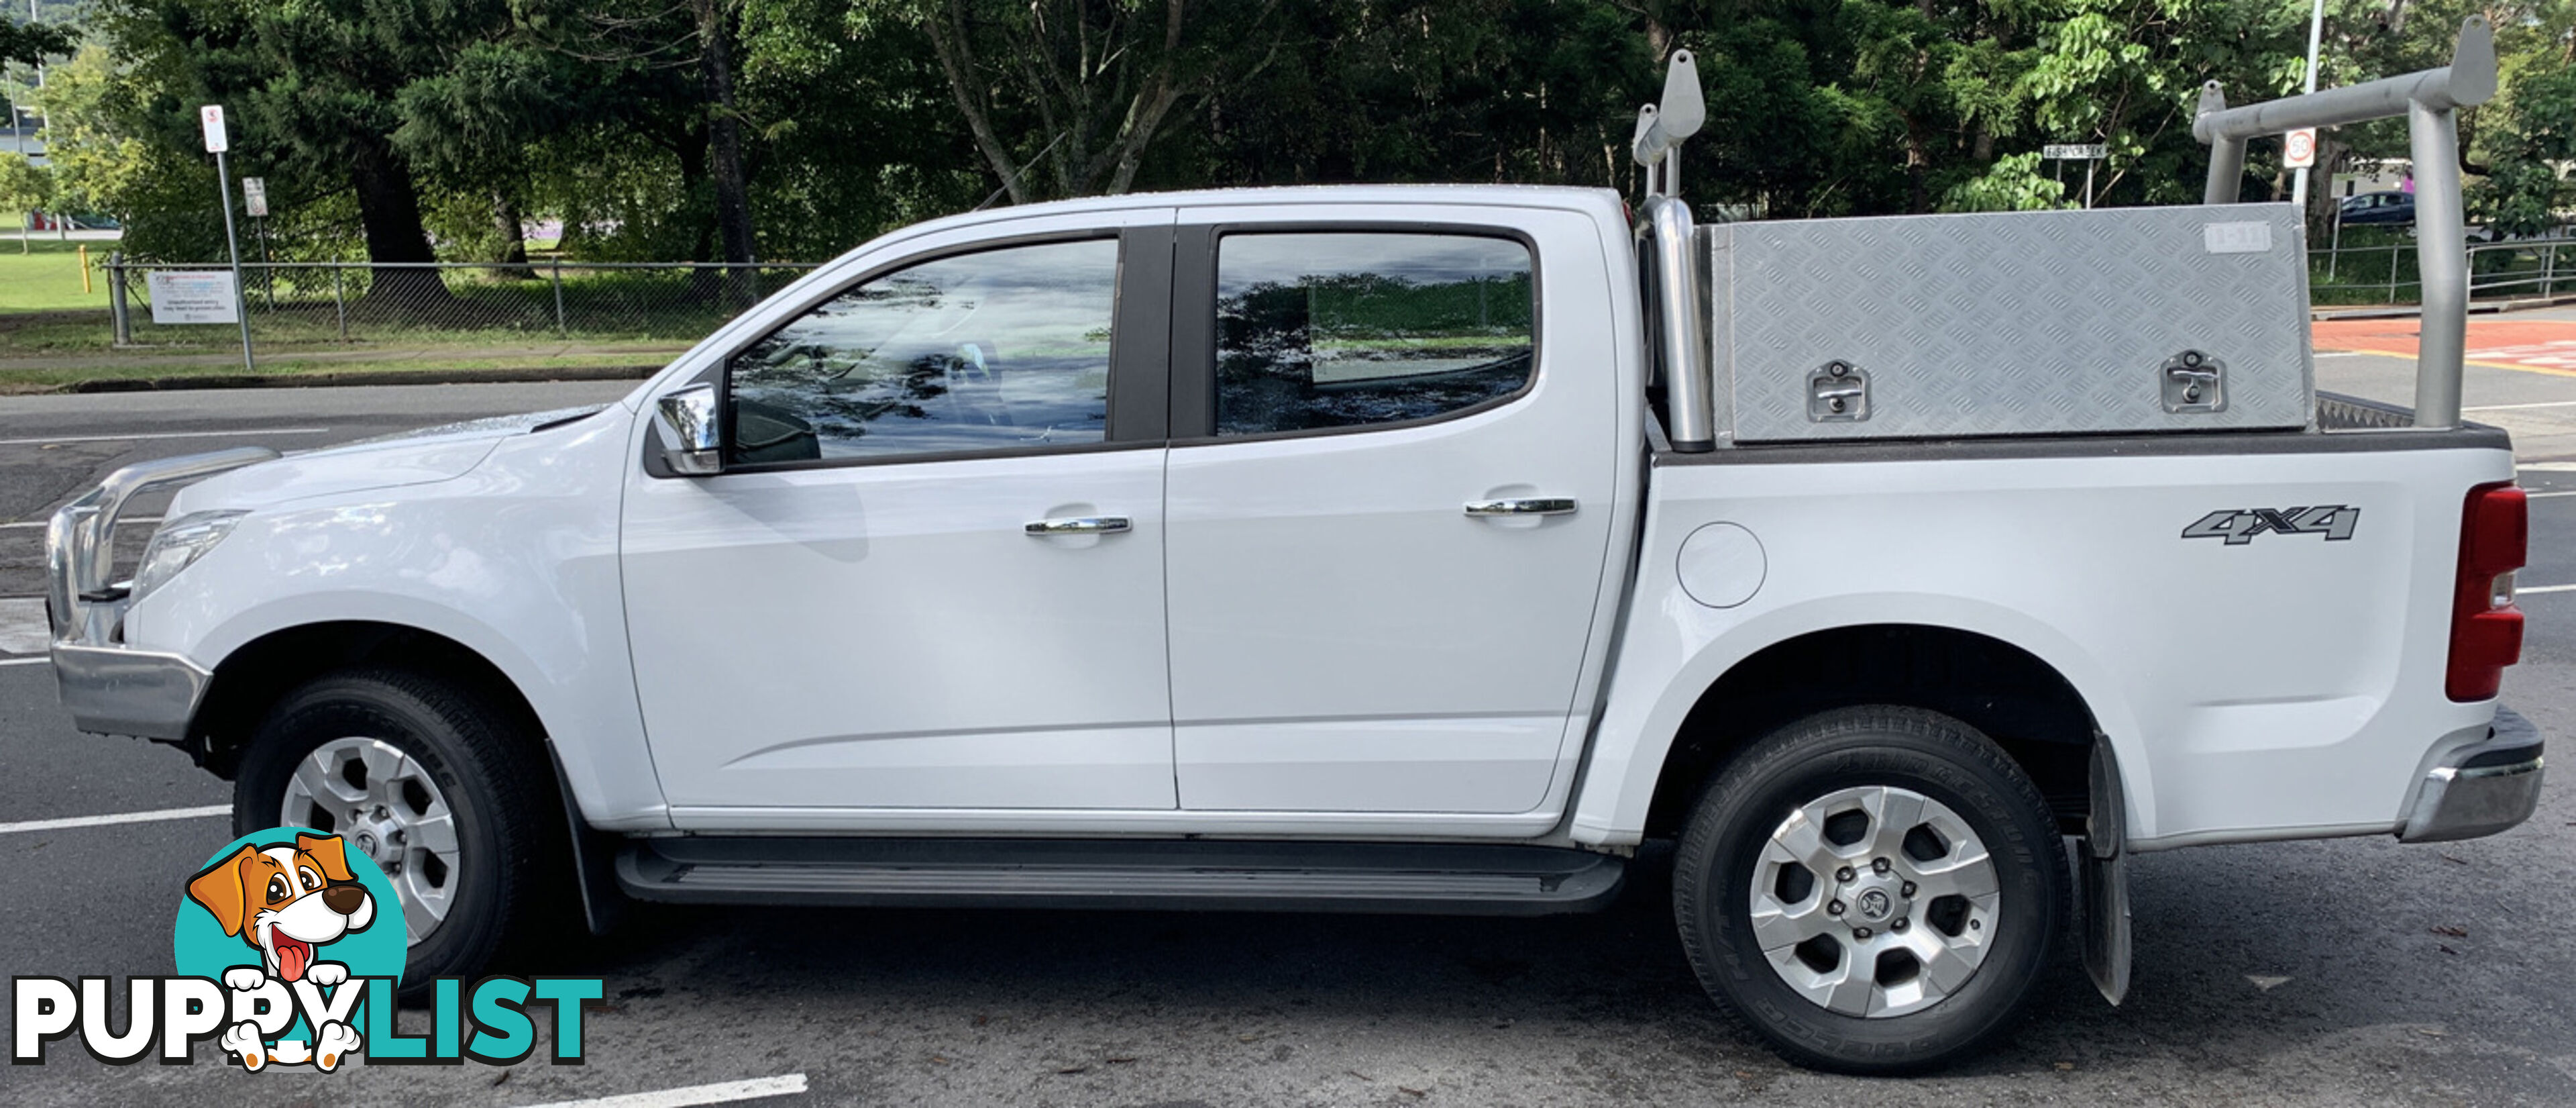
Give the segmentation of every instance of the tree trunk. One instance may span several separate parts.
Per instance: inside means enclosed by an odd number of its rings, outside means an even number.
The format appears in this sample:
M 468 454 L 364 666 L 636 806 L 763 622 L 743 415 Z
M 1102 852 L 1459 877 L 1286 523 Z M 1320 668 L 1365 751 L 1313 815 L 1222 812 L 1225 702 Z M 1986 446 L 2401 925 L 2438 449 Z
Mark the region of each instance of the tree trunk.
M 520 213 L 514 201 L 506 192 L 496 190 L 492 193 L 494 228 L 501 244 L 493 260 L 506 268 L 501 271 L 504 276 L 522 279 L 534 279 L 536 274 L 528 265 L 525 235 Z
M 747 268 L 727 269 L 724 283 L 730 308 L 747 308 L 755 299 L 755 274 L 747 265 L 756 261 L 753 226 L 748 200 L 739 123 L 734 93 L 732 13 L 726 8 L 726 0 L 692 0 L 702 47 L 700 67 L 710 111 L 709 152 L 715 186 L 717 226 L 724 262 Z
M 436 261 L 422 219 L 417 192 L 407 165 L 380 135 L 359 138 L 350 170 L 371 263 L 423 263 Z M 406 267 L 376 270 L 367 295 L 368 300 L 408 309 L 440 306 L 451 298 L 435 269 Z

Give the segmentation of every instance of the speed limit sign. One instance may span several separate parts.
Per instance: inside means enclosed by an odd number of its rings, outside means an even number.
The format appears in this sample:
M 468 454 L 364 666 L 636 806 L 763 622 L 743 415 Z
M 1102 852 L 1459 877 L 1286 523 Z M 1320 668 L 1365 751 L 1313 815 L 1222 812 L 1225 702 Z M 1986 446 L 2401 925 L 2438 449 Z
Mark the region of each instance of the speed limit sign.
M 2309 168 L 2314 165 L 2316 152 L 2316 132 L 2314 128 L 2305 128 L 2288 132 L 2285 136 L 2285 150 L 2284 163 L 2287 168 Z

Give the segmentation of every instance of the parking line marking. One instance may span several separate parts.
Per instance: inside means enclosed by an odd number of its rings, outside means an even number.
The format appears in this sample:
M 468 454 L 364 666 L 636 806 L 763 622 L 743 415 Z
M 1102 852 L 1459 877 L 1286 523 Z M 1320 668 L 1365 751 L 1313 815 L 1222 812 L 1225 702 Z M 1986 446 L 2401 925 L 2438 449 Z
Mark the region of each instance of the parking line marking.
M 0 446 L 44 445 L 53 444 L 245 436 L 266 436 L 327 433 L 332 429 L 307 427 L 186 432 L 144 433 L 10 439 L 0 439 Z
M 753 1079 L 571 1101 L 552 1102 L 530 1108 L 681 1108 L 787 1095 L 801 1095 L 807 1091 L 806 1074 L 798 1073 L 785 1076 Z
M 49 655 L 32 657 L 0 658 L 0 667 L 45 664 L 50 662 Z
M 23 521 L 0 524 L 0 529 L 34 529 L 47 527 L 49 521 Z M 155 524 L 162 522 L 161 517 L 121 517 L 118 522 L 120 526 L 150 523 Z
M 0 834 L 79 828 L 97 826 L 205 818 L 230 814 L 233 808 L 227 804 L 196 807 L 5 823 L 0 823 Z
M 2517 586 L 2514 591 L 2516 596 L 2532 594 L 2543 594 L 2576 591 L 2576 584 L 2528 587 Z
M 2549 491 L 2545 492 L 2525 492 L 2526 499 L 2576 496 L 2576 491 Z

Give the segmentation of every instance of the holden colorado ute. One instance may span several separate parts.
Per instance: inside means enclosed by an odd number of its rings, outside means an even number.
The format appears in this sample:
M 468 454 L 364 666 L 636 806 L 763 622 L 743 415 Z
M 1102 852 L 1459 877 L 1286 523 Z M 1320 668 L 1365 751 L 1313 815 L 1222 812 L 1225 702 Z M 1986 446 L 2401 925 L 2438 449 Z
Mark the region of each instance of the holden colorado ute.
M 616 404 L 449 427 L 284 457 L 253 447 L 125 467 L 50 523 L 52 662 L 79 728 L 170 742 L 234 784 L 239 829 L 298 824 L 345 836 L 399 888 L 413 981 L 473 973 L 568 889 L 593 928 L 625 901 L 1551 914 L 1606 904 L 1646 840 L 1669 840 L 1677 932 L 1706 990 L 1786 1055 L 1815 1066 L 1878 1073 L 1936 1065 L 2002 1033 L 2065 940 L 2115 1003 L 2129 981 L 2127 855 L 2204 844 L 2375 834 L 2418 843 L 2496 833 L 2533 812 L 2542 742 L 2495 698 L 2521 637 L 2511 591 L 2526 528 L 2506 435 L 2458 419 L 2465 282 L 2452 112 L 2492 90 L 2489 32 L 2472 20 L 2453 67 L 2233 110 L 2210 88 L 2196 130 L 2214 151 L 2205 206 L 1694 225 L 1671 152 L 1702 116 L 1686 53 L 1635 136 L 1652 188 L 1633 214 L 1606 189 L 1361 186 L 1117 196 L 966 214 L 874 240 L 739 316 Z M 2427 294 L 2418 402 L 2410 411 L 2314 390 L 2299 212 L 2233 200 L 2249 135 L 2412 113 Z M 107 538 L 135 492 L 189 481 L 128 575 Z

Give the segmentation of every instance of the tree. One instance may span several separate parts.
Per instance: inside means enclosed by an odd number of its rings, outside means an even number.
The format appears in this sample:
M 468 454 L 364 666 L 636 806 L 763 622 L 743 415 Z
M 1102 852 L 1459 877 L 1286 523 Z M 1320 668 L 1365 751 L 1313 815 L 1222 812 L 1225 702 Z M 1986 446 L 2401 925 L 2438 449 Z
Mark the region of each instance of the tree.
M 416 5 L 397 0 L 316 0 L 312 3 L 235 5 L 224 0 L 108 0 L 110 35 L 155 91 L 148 105 L 154 138 L 167 145 L 192 141 L 195 105 L 223 102 L 231 119 L 236 164 L 274 179 L 343 181 L 355 202 L 368 258 L 375 263 L 421 263 L 436 260 L 423 223 L 421 191 L 414 167 L 392 138 L 402 121 L 398 98 L 409 83 L 446 71 L 456 46 L 482 38 L 510 17 L 503 0 L 463 0 L 454 4 Z M 377 272 L 369 296 L 412 307 L 445 300 L 445 286 L 434 271 L 393 267 Z
M 0 211 L 23 214 L 48 209 L 54 197 L 51 175 L 33 166 L 21 154 L 0 152 Z M 21 240 L 22 253 L 28 252 L 32 232 L 22 229 Z
M 2479 215 L 2499 234 L 2519 237 L 2541 235 L 2559 224 L 2560 199 L 2569 193 L 2560 168 L 2576 162 L 2576 67 L 2576 59 L 2563 55 L 2520 66 L 2506 87 L 2501 106 L 2504 118 L 2489 126 L 2490 173 L 2472 198 Z
M 1229 82 L 1255 77 L 1273 58 L 1262 31 L 1276 0 L 1194 7 L 1189 0 L 1085 0 L 1068 4 L 1030 4 L 1013 0 L 859 0 L 852 15 L 862 29 L 886 21 L 926 31 L 956 104 L 981 154 L 1013 201 L 1128 191 L 1168 117 L 1186 101 L 1204 94 L 1221 72 Z
M 78 39 L 69 29 L 35 22 L 17 24 L 0 21 L 0 64 L 16 64 L 35 65 L 47 57 L 71 54 L 76 48 Z

